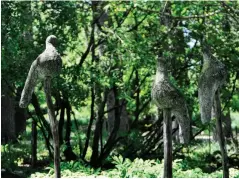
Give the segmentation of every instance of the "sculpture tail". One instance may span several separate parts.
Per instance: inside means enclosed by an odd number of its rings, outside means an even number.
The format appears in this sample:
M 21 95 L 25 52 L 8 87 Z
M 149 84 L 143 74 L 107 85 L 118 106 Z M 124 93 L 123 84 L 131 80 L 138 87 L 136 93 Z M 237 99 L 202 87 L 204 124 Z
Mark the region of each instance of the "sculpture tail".
M 213 100 L 214 96 L 213 90 L 207 89 L 209 90 L 203 90 L 199 88 L 198 93 L 200 110 L 201 116 L 201 120 L 203 124 L 204 122 L 204 124 L 210 121 L 211 119 L 211 112 L 213 104 Z
M 185 103 L 185 106 L 181 106 L 183 107 L 179 109 L 175 112 L 177 123 L 178 121 L 179 127 L 179 137 L 180 143 L 185 144 L 189 143 L 190 141 L 190 128 L 191 122 L 190 124 L 190 119 L 186 105 Z
M 26 108 L 29 104 L 31 100 L 32 94 L 37 83 L 37 80 L 38 76 L 36 67 L 37 67 L 36 61 L 34 61 L 33 64 L 32 64 L 26 80 L 24 88 L 22 92 L 21 97 L 19 104 L 20 107 L 22 108 Z

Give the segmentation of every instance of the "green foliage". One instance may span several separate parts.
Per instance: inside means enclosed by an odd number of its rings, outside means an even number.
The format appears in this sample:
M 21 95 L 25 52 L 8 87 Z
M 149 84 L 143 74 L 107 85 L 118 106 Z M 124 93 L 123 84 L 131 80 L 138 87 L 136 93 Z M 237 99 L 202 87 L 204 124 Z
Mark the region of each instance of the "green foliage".
M 99 168 L 95 169 L 80 160 L 67 162 L 61 162 L 61 167 L 62 177 L 67 177 L 71 178 L 80 177 L 85 177 L 89 176 L 94 177 L 124 178 L 161 178 L 163 175 L 163 167 L 164 161 L 157 160 L 145 160 L 138 158 L 131 160 L 127 158 L 124 158 L 120 155 L 116 156 L 112 156 L 112 158 L 108 158 L 108 162 L 111 162 L 116 166 L 112 169 L 107 169 L 109 170 Z M 185 155 L 185 159 L 175 159 L 173 162 L 173 176 L 179 178 L 222 178 L 222 171 L 220 167 L 214 171 L 209 172 L 205 171 L 205 167 L 211 162 L 207 160 L 208 147 L 205 145 L 199 145 L 197 144 L 186 150 L 187 149 L 183 149 L 183 154 Z M 37 171 L 31 174 L 31 178 L 44 178 L 42 177 L 54 178 L 54 167 L 52 162 L 50 166 L 46 166 L 42 171 Z M 230 168 L 230 178 L 237 178 L 239 175 L 238 169 Z M 212 153 L 217 150 L 217 146 L 214 144 L 212 144 Z
M 187 169 L 188 170 L 183 169 L 187 164 L 188 166 L 187 162 L 186 162 L 182 160 L 175 160 L 173 163 L 173 175 L 177 177 L 178 178 L 221 178 L 223 177 L 223 173 L 222 170 L 218 170 L 211 173 L 209 173 L 203 172 L 201 168 L 197 168 Z M 237 169 L 231 168 L 229 169 L 230 177 L 231 178 L 237 178 L 239 171 Z M 197 166 L 195 162 L 194 165 L 195 166 Z
M 19 140 L 18 139 L 18 143 L 8 143 L 10 144 L 1 145 L 1 167 L 7 169 L 11 171 L 13 171 L 20 165 L 22 165 L 24 160 L 28 160 L 30 157 L 30 151 L 29 144 L 23 141 Z
M 2 158 L 1 156 L 2 167 L 5 168 L 9 168 L 10 170 L 14 170 L 17 166 L 17 162 L 15 162 L 16 158 L 20 157 L 21 155 L 20 153 L 20 156 L 14 152 L 11 151 L 11 144 L 5 144 L 7 145 L 2 145 L 1 148 L 1 154 Z
M 231 114 L 232 120 L 232 128 L 234 128 L 235 130 L 236 127 L 239 128 L 239 119 L 238 121 L 239 117 L 239 113 L 233 113 Z
M 100 171 L 100 167 L 99 169 L 93 169 L 92 167 L 88 166 L 82 162 L 80 161 L 72 161 L 68 162 L 61 162 L 61 173 L 62 177 L 66 178 L 67 177 L 73 178 L 78 177 L 95 176 L 99 175 Z M 50 178 L 54 178 L 54 168 L 53 163 L 49 166 L 44 168 L 45 172 L 38 172 L 31 174 L 31 178 L 40 178 L 44 177 Z
M 102 172 L 102 174 L 109 177 L 120 178 L 157 178 L 161 177 L 163 168 L 162 164 L 160 164 L 154 160 L 145 160 L 137 158 L 132 161 L 126 158 L 124 160 L 122 156 L 113 156 L 112 158 L 113 162 L 116 166 L 115 165 L 116 168 L 108 172 Z
M 159 161 L 155 160 L 145 160 L 137 158 L 132 161 L 128 160 L 130 159 L 125 159 L 124 160 L 122 156 L 114 156 L 113 158 L 112 156 L 113 162 L 115 165 L 116 163 L 115 169 L 108 171 L 103 171 L 102 173 L 104 176 L 116 178 L 161 178 L 163 175 L 163 161 L 161 164 Z M 197 168 L 196 165 L 197 167 L 198 162 L 193 164 L 191 163 L 195 168 L 190 169 L 189 170 L 187 166 L 188 164 L 186 160 L 184 160 L 186 161 L 179 159 L 173 161 L 173 176 L 179 178 L 221 178 L 222 176 L 222 170 L 218 170 L 212 173 L 209 173 L 203 172 L 201 168 Z M 238 176 L 239 172 L 237 169 L 231 168 L 230 169 L 230 177 L 234 177 L 234 178 Z M 205 164 L 204 161 L 203 164 Z
M 232 100 L 232 109 L 235 111 L 239 111 L 239 94 L 235 95 L 233 95 Z

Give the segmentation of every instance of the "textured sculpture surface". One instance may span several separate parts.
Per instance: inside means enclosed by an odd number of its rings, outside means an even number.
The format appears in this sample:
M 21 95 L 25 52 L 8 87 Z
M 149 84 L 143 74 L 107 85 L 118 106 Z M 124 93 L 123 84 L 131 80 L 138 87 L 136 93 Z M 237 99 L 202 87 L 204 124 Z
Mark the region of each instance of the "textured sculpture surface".
M 203 123 L 209 122 L 212 117 L 212 109 L 214 97 L 217 90 L 225 83 L 227 74 L 225 67 L 225 65 L 219 61 L 213 56 L 211 51 L 209 47 L 207 45 L 203 45 L 202 51 L 203 55 L 203 59 L 204 61 L 202 71 L 199 78 L 199 85 L 198 94 L 200 107 L 201 119 Z
M 190 138 L 190 120 L 187 107 L 186 102 L 183 96 L 180 92 L 170 81 L 169 76 L 168 78 L 167 66 L 168 62 L 161 57 L 159 57 L 157 66 L 157 70 L 152 90 L 152 98 L 153 100 L 156 104 L 159 109 L 171 109 L 172 114 L 175 115 L 177 122 L 178 120 L 179 126 L 179 138 L 181 143 L 188 143 Z
M 51 35 L 47 37 L 46 42 L 46 48 L 43 53 L 40 54 L 37 58 L 32 64 L 27 77 L 24 88 L 22 92 L 20 101 L 19 106 L 23 108 L 27 107 L 30 102 L 32 94 L 34 90 L 34 88 L 38 82 L 43 80 L 47 77 L 51 78 L 59 74 L 61 70 L 62 65 L 62 61 L 60 56 L 56 49 L 57 42 L 57 38 L 53 35 Z

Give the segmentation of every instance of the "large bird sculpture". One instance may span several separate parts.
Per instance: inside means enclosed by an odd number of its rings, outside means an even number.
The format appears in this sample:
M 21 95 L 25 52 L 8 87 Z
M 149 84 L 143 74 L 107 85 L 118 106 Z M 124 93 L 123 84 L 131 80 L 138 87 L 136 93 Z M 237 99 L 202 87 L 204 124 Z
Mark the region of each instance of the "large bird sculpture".
M 53 35 L 51 35 L 47 37 L 46 42 L 46 48 L 43 53 L 40 54 L 37 58 L 32 64 L 27 77 L 24 88 L 22 92 L 20 101 L 19 106 L 22 108 L 26 108 L 29 104 L 31 100 L 32 94 L 36 85 L 38 81 L 42 81 L 48 77 L 53 77 L 59 74 L 61 70 L 62 64 L 62 60 L 56 48 L 57 42 L 57 38 Z
M 201 119 L 203 123 L 206 123 L 210 121 L 212 117 L 212 113 L 213 103 L 216 91 L 225 83 L 227 74 L 225 67 L 225 65 L 216 59 L 213 55 L 209 46 L 204 43 L 202 44 L 203 62 L 203 66 L 199 79 L 198 95 L 200 107 Z
M 153 100 L 156 104 L 159 109 L 170 109 L 172 114 L 176 117 L 176 119 L 179 124 L 179 137 L 180 143 L 188 143 L 190 139 L 190 120 L 187 107 L 186 102 L 182 94 L 171 82 L 168 75 L 168 64 L 169 62 L 162 57 L 159 57 L 158 59 L 156 77 L 155 75 L 155 80 L 153 86 L 151 95 Z

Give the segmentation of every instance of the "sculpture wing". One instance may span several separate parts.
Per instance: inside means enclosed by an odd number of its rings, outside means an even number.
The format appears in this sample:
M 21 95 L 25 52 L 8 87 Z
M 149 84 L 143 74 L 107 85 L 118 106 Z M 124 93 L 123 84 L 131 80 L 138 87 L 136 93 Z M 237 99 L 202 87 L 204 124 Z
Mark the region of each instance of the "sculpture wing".
M 186 101 L 183 95 L 177 88 L 172 85 L 171 88 L 170 95 L 172 98 L 173 105 L 172 110 L 172 112 L 176 119 L 179 125 L 179 137 L 180 143 L 186 144 L 184 143 L 189 143 L 190 139 L 190 119 L 187 106 Z
M 170 108 L 175 117 L 179 124 L 179 135 L 180 143 L 188 143 L 190 139 L 190 120 L 186 103 L 182 93 L 168 80 L 165 79 L 165 80 L 153 85 L 152 97 L 160 109 Z
M 166 79 L 162 81 L 157 83 L 154 83 L 152 90 L 152 91 L 151 95 L 153 100 L 156 104 L 159 109 L 172 108 L 177 100 L 180 94 L 179 94 L 180 92 Z
M 199 78 L 198 94 L 200 109 L 201 116 L 201 120 L 204 124 L 210 121 L 212 117 L 211 114 L 213 104 L 213 100 L 216 92 L 220 86 L 221 86 L 225 83 L 226 79 L 227 73 L 225 69 L 225 65 L 218 61 L 215 57 L 211 56 L 211 58 L 209 62 L 205 60 L 203 66 L 201 74 Z
M 206 123 L 210 121 L 211 119 L 211 113 L 213 102 L 214 97 L 215 93 L 217 87 L 216 87 L 214 82 L 207 82 L 210 81 L 206 75 L 208 74 L 202 74 L 199 79 L 199 83 L 198 94 L 199 102 L 201 117 L 201 121 L 204 123 Z
M 41 54 L 32 64 L 29 71 L 24 87 L 23 91 L 22 92 L 20 101 L 19 105 L 21 108 L 25 108 L 29 105 L 31 98 L 32 94 L 37 83 L 38 75 L 38 69 L 39 61 L 41 57 Z

